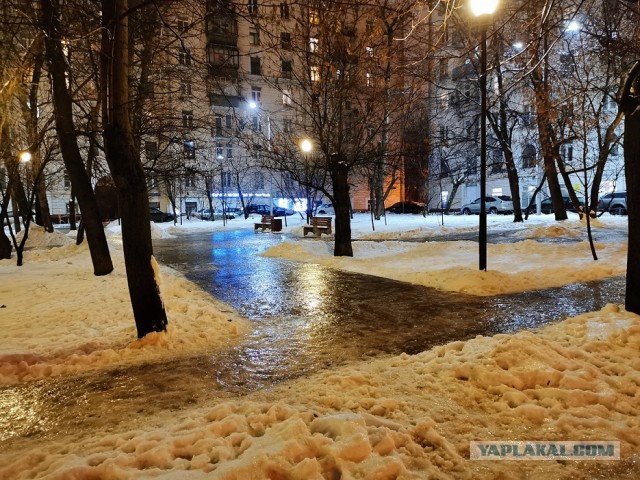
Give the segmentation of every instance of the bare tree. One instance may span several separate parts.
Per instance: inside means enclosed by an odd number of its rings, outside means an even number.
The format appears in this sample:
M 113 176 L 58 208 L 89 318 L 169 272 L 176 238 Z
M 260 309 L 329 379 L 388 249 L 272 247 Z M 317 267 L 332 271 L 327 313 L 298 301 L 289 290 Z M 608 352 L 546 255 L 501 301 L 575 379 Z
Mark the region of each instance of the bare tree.
M 128 0 L 102 0 L 103 35 L 102 40 L 102 87 L 108 94 L 104 96 L 103 119 L 106 157 L 118 191 L 120 205 L 127 205 L 121 210 L 123 245 L 128 285 L 139 339 L 152 332 L 166 331 L 167 318 L 156 278 L 157 265 L 154 260 L 150 229 L 150 215 L 146 182 L 139 153 L 135 146 L 129 114 L 129 61 Z

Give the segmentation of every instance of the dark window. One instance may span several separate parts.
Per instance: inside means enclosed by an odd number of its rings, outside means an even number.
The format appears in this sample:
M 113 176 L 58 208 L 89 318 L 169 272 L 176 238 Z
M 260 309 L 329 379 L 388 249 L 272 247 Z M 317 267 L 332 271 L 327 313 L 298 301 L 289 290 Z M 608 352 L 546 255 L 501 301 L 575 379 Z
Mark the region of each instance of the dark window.
M 281 35 L 281 47 L 284 49 L 290 49 L 291 47 L 291 34 L 288 32 L 282 32 Z
M 182 113 L 182 118 L 183 128 L 192 128 L 193 126 L 193 112 L 191 111 L 183 110 Z
M 145 142 L 145 155 L 148 160 L 156 159 L 158 156 L 158 146 L 156 142 L 146 141 Z
M 281 64 L 282 70 L 282 77 L 287 78 L 291 78 L 292 70 L 292 62 L 288 60 L 282 60 L 282 66 Z
M 259 33 L 256 29 L 256 31 L 251 31 L 250 34 L 250 44 L 253 45 L 259 45 L 260 43 L 260 38 Z
M 233 120 L 232 121 L 232 116 L 231 114 L 227 114 L 225 117 L 225 126 L 227 129 L 231 129 Z
M 178 59 L 180 64 L 183 65 L 187 65 L 185 66 L 191 65 L 191 59 L 190 50 L 188 49 L 184 49 L 179 51 Z
M 250 70 L 251 74 L 256 75 L 260 75 L 261 73 L 261 61 L 259 57 L 251 57 L 250 62 Z
M 178 19 L 177 22 L 177 28 L 179 32 L 185 32 L 189 27 L 189 21 L 188 21 L 184 19 Z
M 280 7 L 281 18 L 285 19 L 289 19 L 290 15 L 290 6 L 286 3 L 282 3 L 281 2 Z
M 221 176 L 222 182 L 222 186 L 228 188 L 232 187 L 232 176 L 231 172 L 222 172 Z
M 258 0 L 248 0 L 248 11 L 249 13 L 254 15 L 258 13 Z
M 222 121 L 222 117 L 218 115 L 216 115 L 215 120 L 215 135 L 218 136 L 222 136 L 223 134 Z
M 534 146 L 529 144 L 524 147 L 522 155 L 522 164 L 523 168 L 534 168 L 536 165 L 536 150 Z

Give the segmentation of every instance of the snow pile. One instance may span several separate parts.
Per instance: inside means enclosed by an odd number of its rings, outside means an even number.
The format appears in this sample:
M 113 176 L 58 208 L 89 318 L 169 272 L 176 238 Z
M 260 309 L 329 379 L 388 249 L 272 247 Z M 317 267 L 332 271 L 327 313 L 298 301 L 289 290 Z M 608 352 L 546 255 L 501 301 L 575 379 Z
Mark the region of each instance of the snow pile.
M 0 478 L 203 479 L 238 480 L 276 478 L 303 479 L 359 478 L 380 479 L 465 478 L 471 479 L 518 478 L 638 478 L 640 446 L 640 397 L 639 382 L 640 318 L 611 305 L 601 311 L 582 315 L 533 333 L 525 332 L 451 343 L 414 356 L 405 355 L 353 365 L 284 384 L 271 391 L 264 391 L 236 401 L 219 404 L 205 411 L 194 411 L 162 428 L 154 427 L 75 442 L 60 440 L 36 451 L 12 453 L 0 468 Z M 621 442 L 621 462 L 478 462 L 469 460 L 469 442 L 473 440 L 616 440 Z
M 247 328 L 247 323 L 226 305 L 214 299 L 171 269 L 162 266 L 161 292 L 169 320 L 168 333 L 149 335 L 142 340 L 136 340 L 136 333 L 121 250 L 111 249 L 115 270 L 110 275 L 98 277 L 94 275 L 86 242 L 80 246 L 73 244 L 58 248 L 27 250 L 25 254 L 25 266 L 16 267 L 13 259 L 0 261 L 0 329 L 2 336 L 0 347 L 0 384 L 5 384 L 111 366 L 124 363 L 135 363 L 184 354 L 190 354 L 236 342 L 239 334 Z M 54 234 L 54 238 L 60 239 L 62 234 Z
M 478 271 L 478 244 L 470 241 L 413 243 L 403 242 L 372 242 L 362 241 L 353 243 L 354 257 L 333 257 L 332 243 L 312 241 L 286 241 L 268 250 L 263 255 L 319 264 L 354 272 L 384 277 L 445 290 L 462 292 L 477 295 L 492 295 L 561 286 L 566 284 L 597 279 L 624 274 L 626 270 L 626 244 L 609 243 L 597 244 L 599 261 L 593 261 L 587 241 L 571 244 L 561 243 L 545 243 L 532 240 L 526 240 L 521 242 L 487 245 L 488 271 Z

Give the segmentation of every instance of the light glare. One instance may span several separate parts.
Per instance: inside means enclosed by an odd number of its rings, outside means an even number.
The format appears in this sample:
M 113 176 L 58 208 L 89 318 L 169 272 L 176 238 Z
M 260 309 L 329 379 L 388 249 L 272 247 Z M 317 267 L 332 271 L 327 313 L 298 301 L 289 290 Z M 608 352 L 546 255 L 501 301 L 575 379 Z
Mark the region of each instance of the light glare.
M 306 153 L 310 152 L 312 149 L 312 143 L 307 139 L 302 140 L 302 141 L 300 146 L 302 151 Z
M 479 16 L 489 14 L 493 14 L 496 9 L 498 4 L 498 0 L 470 0 L 470 6 L 472 11 L 474 15 Z

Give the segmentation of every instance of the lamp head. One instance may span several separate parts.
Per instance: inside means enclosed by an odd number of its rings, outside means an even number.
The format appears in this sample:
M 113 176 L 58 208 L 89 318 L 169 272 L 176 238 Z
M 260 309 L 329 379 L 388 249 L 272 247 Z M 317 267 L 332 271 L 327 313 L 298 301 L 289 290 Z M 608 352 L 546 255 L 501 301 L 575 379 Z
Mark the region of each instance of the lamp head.
M 497 10 L 498 0 L 470 0 L 469 4 L 472 11 L 475 16 L 489 15 L 494 13 Z
M 305 153 L 309 153 L 313 148 L 311 141 L 307 139 L 303 139 L 300 145 L 301 150 Z
M 19 160 L 24 163 L 29 162 L 31 161 L 32 157 L 31 153 L 27 150 L 26 150 L 19 152 Z

